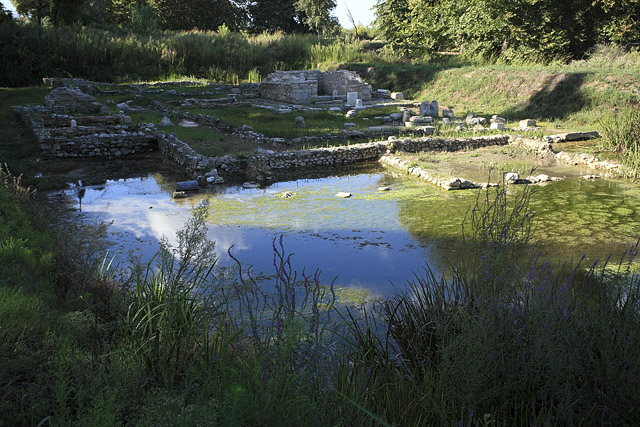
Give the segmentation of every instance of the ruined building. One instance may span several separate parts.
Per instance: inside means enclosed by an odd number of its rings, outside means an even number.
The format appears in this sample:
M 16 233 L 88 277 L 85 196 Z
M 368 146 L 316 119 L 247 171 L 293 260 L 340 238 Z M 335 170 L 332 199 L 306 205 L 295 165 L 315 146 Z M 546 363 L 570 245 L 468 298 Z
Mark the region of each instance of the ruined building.
M 329 71 L 325 72 L 314 70 L 309 71 L 279 71 L 268 75 L 259 86 L 260 95 L 264 98 L 299 104 L 331 99 L 334 95 L 345 96 L 349 92 L 358 92 L 358 98 L 366 101 L 372 99 L 371 86 L 365 82 L 357 73 L 345 70 Z

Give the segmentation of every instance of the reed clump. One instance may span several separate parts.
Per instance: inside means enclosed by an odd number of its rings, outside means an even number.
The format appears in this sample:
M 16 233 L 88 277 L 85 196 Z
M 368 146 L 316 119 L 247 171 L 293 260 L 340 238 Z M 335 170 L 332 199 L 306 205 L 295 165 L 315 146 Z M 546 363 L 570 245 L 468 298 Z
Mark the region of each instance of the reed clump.
M 623 162 L 627 167 L 624 174 L 632 178 L 636 178 L 640 177 L 640 112 L 636 109 L 624 109 L 601 120 L 600 123 L 602 129 L 601 133 L 602 137 L 599 143 L 600 148 L 620 154 Z

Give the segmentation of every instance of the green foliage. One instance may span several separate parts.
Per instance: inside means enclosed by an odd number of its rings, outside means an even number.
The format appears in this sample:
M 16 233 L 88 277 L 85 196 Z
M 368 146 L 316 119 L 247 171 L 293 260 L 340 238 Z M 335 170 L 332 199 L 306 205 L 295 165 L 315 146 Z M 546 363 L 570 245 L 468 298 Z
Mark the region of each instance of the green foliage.
M 49 16 L 51 8 L 51 0 L 11 0 L 18 14 L 29 17 L 39 25 L 41 25 L 43 19 Z
M 387 0 L 376 3 L 376 23 L 381 33 L 393 49 L 413 58 L 439 50 L 452 49 L 458 50 L 468 57 L 480 57 L 486 60 L 499 57 L 503 60 L 511 62 L 549 62 L 566 58 L 579 58 L 598 42 L 606 39 L 625 44 L 638 38 L 637 13 L 638 1 L 617 0 L 610 2 L 593 2 L 585 0 L 575 0 L 560 3 L 548 0 L 489 1 L 485 0 L 454 1 L 450 0 Z M 623 29 L 619 32 L 614 32 L 618 27 Z
M 600 141 L 600 145 L 603 149 L 622 154 L 622 160 L 627 167 L 624 173 L 628 176 L 635 178 L 640 177 L 640 112 L 636 109 L 630 109 L 617 112 L 612 116 L 606 117 L 601 120 L 602 136 Z
M 84 0 L 50 0 L 50 17 L 54 26 L 65 25 L 70 25 L 78 21 Z
M 221 25 L 226 25 L 230 28 L 235 29 L 240 29 L 242 20 L 242 10 L 237 7 L 235 3 L 228 0 L 193 0 L 188 2 L 172 0 L 153 0 L 152 3 L 158 12 L 162 25 L 162 29 L 173 30 L 189 30 L 193 29 L 204 30 L 217 30 Z
M 306 23 L 313 32 L 320 34 L 330 34 L 335 33 L 339 24 L 337 18 L 330 13 L 335 9 L 337 4 L 335 0 L 297 0 L 295 4 L 296 9 L 303 11 L 306 17 Z
M 249 30 L 254 33 L 270 32 L 271 33 L 281 31 L 287 33 L 309 33 L 309 27 L 306 23 L 306 16 L 303 11 L 296 8 L 296 0 L 258 0 L 249 4 L 248 11 L 251 18 L 251 22 L 249 26 Z
M 158 14 L 154 8 L 147 4 L 141 3 L 135 3 L 132 7 L 130 15 L 131 17 L 131 31 L 137 34 L 152 34 L 158 31 L 160 27 Z
M 378 30 L 393 50 L 399 51 L 407 56 L 412 46 L 409 35 L 412 29 L 409 27 L 411 8 L 408 0 L 381 0 L 376 3 L 376 19 L 375 24 Z
M 153 33 L 153 38 L 140 35 L 153 29 L 153 20 L 146 15 L 138 16 L 136 11 L 133 16 L 136 31 L 143 31 L 137 34 L 118 33 L 92 27 L 76 28 L 67 27 L 42 29 L 34 26 L 15 25 L 10 22 L 0 24 L 0 39 L 7 42 L 0 45 L 0 52 L 12 60 L 0 62 L 0 84 L 13 86 L 39 83 L 43 75 L 80 76 L 98 81 L 156 80 L 171 75 L 187 75 L 195 77 L 205 77 L 236 76 L 237 80 L 246 79 L 252 70 L 257 70 L 263 76 L 277 69 L 299 69 L 304 68 L 310 57 L 312 46 L 318 43 L 318 38 L 312 35 L 298 36 L 287 36 L 281 33 L 246 36 L 236 32 L 230 32 L 222 34 L 198 31 Z M 141 7 L 140 14 L 150 12 L 149 8 Z
M 481 425 L 485 423 L 502 425 L 594 423 L 627 424 L 638 418 L 636 390 L 638 386 L 628 375 L 640 369 L 634 354 L 640 344 L 636 332 L 640 319 L 637 314 L 640 291 L 639 277 L 628 270 L 639 250 L 636 244 L 622 259 L 611 282 L 606 282 L 608 267 L 554 269 L 531 256 L 528 270 L 513 269 L 513 260 L 518 261 L 522 244 L 528 240 L 528 198 L 524 197 L 511 201 L 504 199 L 499 189 L 496 197 L 480 198 L 472 209 L 471 256 L 483 261 L 477 264 L 455 262 L 460 268 L 451 276 L 438 278 L 429 268 L 417 275 L 408 291 L 383 302 L 378 309 L 361 320 L 353 316 L 347 317 L 349 352 L 338 371 L 337 391 L 366 410 L 360 415 L 346 414 L 349 423 L 358 424 L 373 416 L 394 425 Z

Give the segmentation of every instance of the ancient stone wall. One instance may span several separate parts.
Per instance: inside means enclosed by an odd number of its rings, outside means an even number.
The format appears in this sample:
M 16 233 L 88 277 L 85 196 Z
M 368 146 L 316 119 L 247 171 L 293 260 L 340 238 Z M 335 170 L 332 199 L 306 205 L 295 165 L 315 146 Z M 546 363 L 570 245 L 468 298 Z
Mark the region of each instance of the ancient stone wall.
M 43 158 L 115 158 L 137 153 L 156 150 L 158 136 L 138 130 L 130 130 L 126 123 L 130 122 L 130 117 L 122 115 L 100 116 L 81 116 L 75 117 L 70 115 L 53 113 L 46 107 L 14 107 L 14 111 L 32 132 L 40 148 Z
M 302 104 L 312 102 L 318 95 L 318 81 L 319 71 L 280 71 L 268 75 L 262 82 L 259 87 L 260 96 L 264 98 L 278 100 L 286 102 Z
M 172 135 L 166 136 L 163 134 L 159 134 L 158 139 L 158 149 L 163 155 L 185 169 L 195 177 L 203 176 L 209 171 L 216 169 L 220 169 L 229 174 L 242 174 L 246 168 L 246 161 L 232 156 L 209 157 L 199 154 L 186 143 Z
M 339 95 L 345 95 L 349 92 L 358 92 L 358 98 L 366 101 L 371 100 L 372 96 L 371 86 L 366 83 L 358 74 L 352 71 L 344 70 L 338 70 L 336 71 L 329 71 L 320 73 L 318 84 L 318 95 L 333 95 L 334 91 Z
M 357 73 L 345 70 L 323 72 L 315 70 L 309 71 L 279 71 L 268 75 L 259 86 L 260 97 L 296 104 L 304 104 L 316 101 L 323 97 L 332 97 L 334 93 L 339 96 L 345 96 L 349 92 L 357 92 L 360 99 L 371 100 L 372 96 L 371 86 L 366 83 Z
M 558 142 L 568 141 L 560 138 L 567 134 L 559 135 L 545 136 L 543 140 L 534 139 L 519 137 L 512 138 L 511 142 L 513 145 L 522 147 L 530 151 L 537 156 L 545 158 L 554 158 L 561 163 L 577 166 L 585 166 L 593 169 L 602 170 L 604 174 L 610 176 L 632 175 L 635 173 L 627 168 L 623 164 L 609 160 L 602 160 L 592 154 L 582 153 L 573 153 L 555 150 L 554 146 Z M 583 133 L 585 139 L 591 138 L 595 132 L 587 132 Z
M 307 167 L 317 167 L 338 165 L 370 160 L 378 160 L 384 153 L 399 151 L 415 152 L 420 151 L 452 151 L 496 145 L 504 145 L 508 143 L 509 137 L 505 134 L 486 137 L 451 139 L 421 138 L 374 142 L 335 147 L 322 148 L 289 152 L 262 154 L 250 157 L 249 161 L 257 164 L 265 169 L 285 169 Z
M 466 138 L 423 138 L 413 139 L 407 138 L 390 141 L 390 151 L 400 151 L 412 153 L 422 151 L 455 151 L 469 149 L 474 149 L 482 147 L 497 145 L 505 145 L 509 143 L 509 135 L 494 135 L 489 136 Z

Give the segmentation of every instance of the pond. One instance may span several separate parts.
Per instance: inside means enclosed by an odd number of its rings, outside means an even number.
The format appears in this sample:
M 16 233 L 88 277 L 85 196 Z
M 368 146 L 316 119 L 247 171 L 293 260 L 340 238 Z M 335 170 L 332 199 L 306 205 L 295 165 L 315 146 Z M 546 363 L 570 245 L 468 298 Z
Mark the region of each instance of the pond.
M 75 188 L 64 190 L 69 202 L 78 212 L 73 214 L 86 221 L 103 220 L 110 224 L 110 240 L 119 260 L 124 260 L 128 250 L 147 260 L 158 250 L 158 239 L 164 235 L 175 243 L 175 231 L 183 226 L 192 208 L 205 199 L 209 204 L 209 238 L 215 241 L 220 266 L 234 266 L 227 252 L 231 248 L 232 254 L 256 272 L 273 273 L 272 240 L 282 236 L 286 252 L 294 253 L 292 260 L 297 271 L 321 269 L 322 282 L 329 283 L 335 276 L 337 285 L 364 290 L 370 297 L 387 296 L 405 288 L 416 272 L 427 264 L 438 273 L 465 255 L 461 245 L 461 225 L 467 211 L 476 199 L 479 190 L 447 192 L 394 170 L 373 163 L 357 168 L 343 170 L 340 174 L 281 181 L 262 188 L 246 189 L 239 185 L 227 185 L 183 199 L 172 199 L 175 180 L 162 173 L 144 174 L 84 187 L 81 209 Z M 531 203 L 537 217 L 535 237 L 544 256 L 559 262 L 578 259 L 585 253 L 590 261 L 606 258 L 610 254 L 620 254 L 640 236 L 640 188 L 627 182 L 602 179 L 591 181 L 580 178 L 578 169 L 568 174 L 566 169 L 549 167 L 538 172 L 555 175 L 562 171 L 567 179 L 536 188 Z M 352 198 L 342 199 L 334 196 L 341 191 L 353 193 Z M 515 195 L 522 190 L 514 186 L 509 192 Z M 292 197 L 282 198 L 284 192 L 294 193 Z M 390 191 L 378 191 L 385 185 Z

